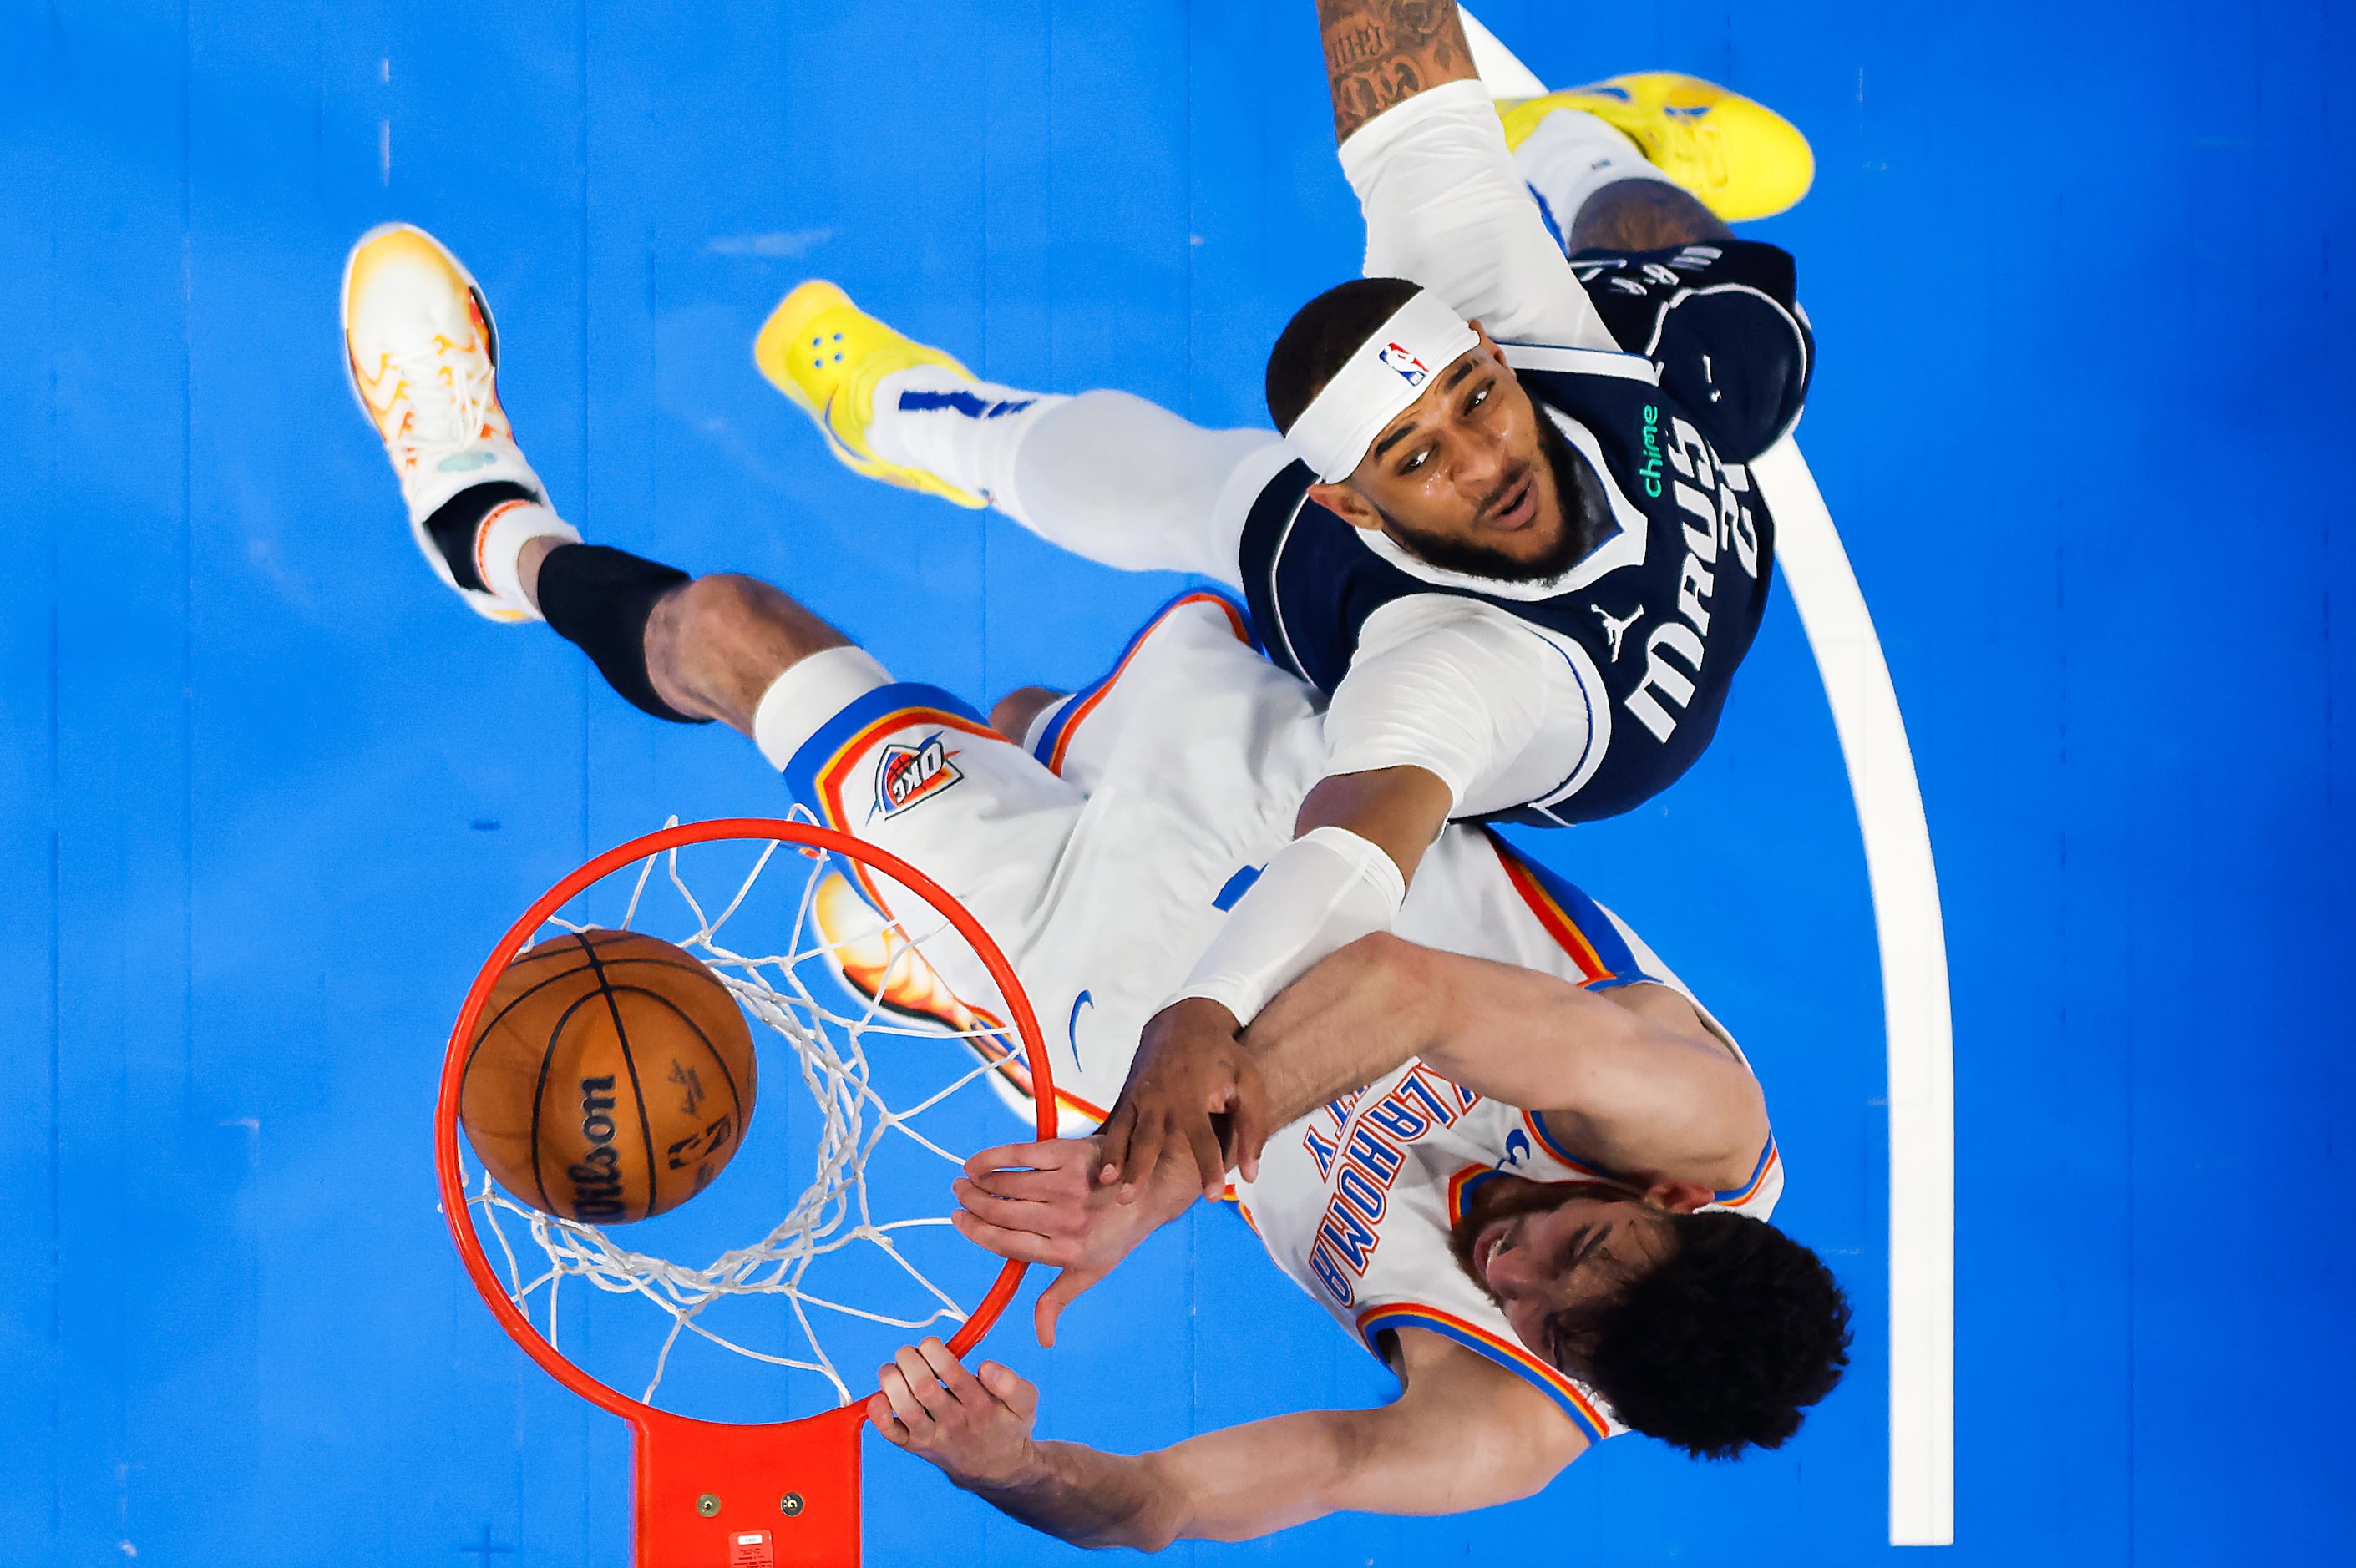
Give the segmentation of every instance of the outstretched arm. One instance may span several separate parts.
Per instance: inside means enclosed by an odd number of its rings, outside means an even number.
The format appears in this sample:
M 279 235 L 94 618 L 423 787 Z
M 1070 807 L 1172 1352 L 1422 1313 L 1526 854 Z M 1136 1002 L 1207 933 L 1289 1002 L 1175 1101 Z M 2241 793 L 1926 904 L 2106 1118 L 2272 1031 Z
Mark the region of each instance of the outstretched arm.
M 1241 1022 L 1254 1018 L 1282 987 L 1350 942 L 1390 927 L 1421 858 L 1447 819 L 1453 794 L 1437 773 L 1411 764 L 1328 777 L 1310 791 L 1298 813 L 1295 839 L 1269 861 L 1189 975 L 1181 996 L 1147 1020 L 1119 1098 L 1103 1126 L 1104 1181 L 1122 1183 L 1124 1200 L 1135 1198 L 1139 1178 L 1155 1169 L 1165 1147 L 1184 1142 L 1205 1181 L 1205 1195 L 1215 1198 L 1226 1169 L 1239 1161 L 1247 1179 L 1255 1178 L 1258 1147 L 1279 1121 L 1265 1119 L 1250 1059 L 1237 1038 Z
M 1421 1060 L 1455 1083 L 1505 1104 L 1538 1110 L 1608 1169 L 1719 1189 L 1742 1184 L 1769 1134 L 1764 1097 L 1754 1075 L 1682 995 L 1664 985 L 1638 984 L 1596 992 L 1527 968 L 1423 948 L 1386 934 L 1355 943 L 1303 976 L 1262 1013 L 1243 1037 L 1271 1107 L 1313 1106 L 1377 1078 L 1410 1058 Z
M 1543 1113 L 1603 1166 L 1634 1179 L 1716 1191 L 1742 1185 L 1769 1134 L 1763 1094 L 1750 1070 L 1679 993 L 1644 983 L 1597 993 L 1537 971 L 1423 948 L 1385 933 L 1362 939 L 1328 958 L 1277 997 L 1237 1043 L 1268 1129 L 1280 1128 L 1345 1092 L 1368 1085 L 1413 1058 L 1483 1095 Z M 956 1185 L 959 1232 L 999 1255 L 1063 1269 L 1037 1303 L 1039 1340 L 1051 1345 L 1059 1312 L 1219 1178 L 1201 1175 L 1190 1143 L 1175 1140 L 1141 1174 L 1130 1203 L 1105 1175 L 1099 1138 L 1016 1145 L 976 1154 Z
M 1344 170 L 1359 198 L 1367 230 L 1365 274 L 1407 278 L 1430 289 L 1500 342 L 1617 348 L 1539 213 L 1505 145 L 1502 126 L 1475 70 L 1453 0 L 1320 0 L 1319 12 Z
M 1586 1440 L 1546 1397 L 1511 1371 L 1435 1335 L 1408 1328 L 1398 1332 L 1403 1393 L 1393 1404 L 1372 1410 L 1302 1412 L 1203 1435 L 1163 1451 L 1131 1457 L 1032 1437 L 1037 1390 L 996 1362 L 968 1373 L 936 1339 L 899 1353 L 868 1407 L 871 1420 L 887 1439 L 940 1466 L 951 1479 L 1024 1523 L 1077 1545 L 1157 1551 L 1181 1539 L 1246 1541 L 1341 1510 L 1429 1516 L 1491 1506 L 1534 1494 L 1586 1448 Z
M 1052 1347 L 1063 1307 L 1107 1275 L 1151 1232 L 1185 1212 L 1198 1195 L 1218 1193 L 1230 1160 L 1215 1137 L 1173 1136 L 1130 1157 L 1127 1179 L 1108 1160 L 1107 1137 L 1101 1136 L 991 1147 L 969 1157 L 953 1189 L 960 1205 L 951 1221 L 966 1238 L 1003 1257 L 1061 1271 L 1036 1300 L 1034 1324 L 1040 1344 Z M 1280 996 L 1244 1039 L 1235 1039 L 1233 1019 L 1215 1004 L 1193 997 L 1163 1011 L 1148 1032 L 1193 1009 L 1208 1009 L 1224 1022 L 1202 1019 L 1202 1028 L 1225 1030 L 1227 1079 L 1239 1096 L 1233 1142 L 1248 1169 L 1256 1165 L 1260 1139 L 1347 1090 L 1365 1085 L 1405 1062 L 1431 1031 L 1414 998 L 1420 949 L 1386 935 L 1361 940 L 1326 959 Z M 1164 1060 L 1174 1073 L 1200 1064 L 1202 1056 L 1173 1055 Z M 1151 1098 L 1183 1104 L 1183 1091 L 1163 1083 Z M 1122 1103 L 1131 1104 L 1141 1073 L 1134 1068 Z

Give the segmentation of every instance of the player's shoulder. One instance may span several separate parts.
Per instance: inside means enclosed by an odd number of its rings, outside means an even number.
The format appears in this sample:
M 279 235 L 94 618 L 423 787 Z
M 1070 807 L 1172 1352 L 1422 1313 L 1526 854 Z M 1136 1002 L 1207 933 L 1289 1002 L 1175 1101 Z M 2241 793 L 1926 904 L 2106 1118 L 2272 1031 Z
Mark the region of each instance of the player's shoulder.
M 1546 654 L 1546 640 L 1525 618 L 1485 600 L 1461 593 L 1426 592 L 1403 594 L 1380 605 L 1368 614 L 1359 629 L 1356 656 L 1364 661 L 1421 639 L 1466 641 L 1510 658 L 1534 660 Z
M 1722 455 L 1746 464 L 1772 443 L 1797 420 L 1812 381 L 1815 357 L 1812 327 L 1796 300 L 1796 266 L 1789 252 L 1763 242 L 1728 240 L 1646 252 L 1583 251 L 1571 261 L 1593 304 L 1622 347 L 1652 362 L 1663 390 L 1687 409 Z
M 1730 238 L 1644 251 L 1590 249 L 1570 257 L 1570 266 L 1622 347 L 1632 352 L 1644 352 L 1641 345 L 1630 342 L 1622 324 L 1638 316 L 1633 301 L 1658 305 L 1683 294 L 1709 290 L 1750 290 L 1790 311 L 1796 308 L 1796 263 L 1790 252 L 1770 243 Z

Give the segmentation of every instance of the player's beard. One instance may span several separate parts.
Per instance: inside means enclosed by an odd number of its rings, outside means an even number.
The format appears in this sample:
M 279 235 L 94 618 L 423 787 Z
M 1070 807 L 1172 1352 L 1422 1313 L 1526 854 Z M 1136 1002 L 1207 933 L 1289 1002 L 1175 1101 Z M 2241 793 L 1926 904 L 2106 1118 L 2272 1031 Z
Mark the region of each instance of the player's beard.
M 1629 1195 L 1622 1189 L 1593 1181 L 1536 1182 L 1526 1179 L 1501 1179 L 1482 1181 L 1472 1189 L 1462 1213 L 1449 1228 L 1450 1251 L 1459 1267 L 1492 1301 L 1497 1298 L 1473 1264 L 1472 1250 L 1483 1230 L 1494 1221 L 1523 1214 L 1546 1212 L 1580 1199 L 1623 1199 Z
M 1558 537 L 1537 558 L 1525 562 L 1494 547 L 1438 536 L 1404 523 L 1379 507 L 1386 533 L 1420 560 L 1437 568 L 1498 581 L 1518 583 L 1546 581 L 1564 573 L 1599 544 L 1614 525 L 1601 481 L 1585 457 L 1570 445 L 1541 406 L 1536 410 L 1539 448 L 1555 478 Z M 1519 483 L 1518 477 L 1506 481 L 1505 490 Z

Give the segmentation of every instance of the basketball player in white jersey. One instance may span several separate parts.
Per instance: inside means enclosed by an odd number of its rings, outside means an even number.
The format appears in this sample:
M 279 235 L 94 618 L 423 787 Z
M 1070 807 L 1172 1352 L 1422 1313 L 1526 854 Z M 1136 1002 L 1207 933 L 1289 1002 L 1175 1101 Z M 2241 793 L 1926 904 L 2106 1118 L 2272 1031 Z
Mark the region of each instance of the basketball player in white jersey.
M 1155 1547 L 1180 1537 L 1252 1537 L 1335 1509 L 1449 1512 L 1530 1494 L 1597 1440 L 1633 1426 L 1703 1455 L 1781 1444 L 1846 1364 L 1847 1307 L 1820 1260 L 1765 1222 L 1783 1181 L 1760 1087 L 1731 1040 L 1625 925 L 1478 827 L 1451 827 L 1429 844 L 1395 926 L 1330 955 L 1257 1019 L 1242 1043 L 1280 1129 L 1242 1199 L 1279 1264 L 1400 1377 L 1401 1397 L 1377 1411 L 1311 1411 L 1194 1438 L 1163 1454 L 1130 1458 L 1031 1439 L 1032 1394 L 1002 1366 L 968 1373 L 933 1339 L 901 1351 L 868 1411 L 878 1428 L 1008 1511 L 1071 1540 Z M 1256 653 L 1230 601 L 1194 594 L 1157 617 L 1106 678 L 1070 704 L 1050 763 L 1006 738 L 1035 719 L 1035 695 L 1002 704 L 991 723 L 948 693 L 894 682 L 870 656 L 776 589 L 745 577 L 700 577 L 581 539 L 550 507 L 499 407 L 488 305 L 456 259 L 420 229 L 388 225 L 363 239 L 348 265 L 342 307 L 354 388 L 386 445 L 428 562 L 473 604 L 517 623 L 545 618 L 637 706 L 676 722 L 723 721 L 750 736 L 818 816 L 904 857 L 940 882 L 999 938 L 1043 1018 L 1067 1019 L 1056 1070 L 1076 1098 L 1105 1105 L 1127 1080 L 1141 1026 L 1230 920 L 1237 886 L 1287 842 L 1327 754 L 1316 693 Z M 1092 1138 L 980 1157 L 958 1186 L 965 1233 L 1002 1252 L 1066 1264 L 1040 1305 L 1043 1340 L 1064 1306 L 1210 1179 L 1177 1143 L 1126 1205 L 1099 1179 Z M 465 500 L 486 523 L 446 539 L 432 519 Z M 930 954 L 949 988 L 980 995 L 957 953 Z
M 808 283 L 782 303 L 755 346 L 764 372 L 816 419 L 836 454 L 863 473 L 978 506 L 987 500 L 1052 541 L 1113 566 L 1178 568 L 1242 588 L 1268 656 L 1331 696 L 1323 773 L 1301 810 L 1299 837 L 1270 858 L 1221 934 L 1147 1026 L 1139 1082 L 1108 1128 L 1108 1165 L 1150 1167 L 1164 1136 L 1185 1136 L 1215 1186 L 1214 1110 L 1251 1127 L 1248 1074 L 1235 1035 L 1284 983 L 1355 936 L 1392 927 L 1425 844 L 1451 819 L 1561 826 L 1623 813 L 1675 781 L 1705 749 L 1763 610 L 1772 562 L 1772 521 L 1743 467 L 1797 418 L 1813 356 L 1787 254 L 1734 239 L 1719 215 L 1753 216 L 1798 199 L 1812 170 L 1804 140 L 1765 109 L 1688 78 L 1640 76 L 1493 109 L 1451 5 L 1423 0 L 1322 0 L 1320 8 L 1344 165 L 1365 211 L 1368 274 L 1305 305 L 1270 354 L 1266 388 L 1274 432 L 1201 431 L 1125 393 L 1055 398 L 973 380 L 955 361 L 862 315 L 833 284 Z M 1068 707 L 1044 710 L 1029 738 L 1043 755 L 1057 745 Z M 1229 1131 L 1225 1157 L 1250 1171 L 1258 1146 Z

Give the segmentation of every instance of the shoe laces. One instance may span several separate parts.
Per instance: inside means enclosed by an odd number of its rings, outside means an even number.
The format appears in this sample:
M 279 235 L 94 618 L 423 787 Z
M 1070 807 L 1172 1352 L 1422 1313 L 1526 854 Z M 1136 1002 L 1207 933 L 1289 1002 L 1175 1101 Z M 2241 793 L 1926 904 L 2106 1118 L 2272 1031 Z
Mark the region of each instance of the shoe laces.
M 472 443 L 485 434 L 496 400 L 496 376 L 487 356 L 478 350 L 455 353 L 449 341 L 438 334 L 423 343 L 384 351 L 386 368 L 403 386 L 406 410 L 400 427 L 386 439 L 394 460 L 405 467 L 415 466 L 428 450 L 438 451 Z

